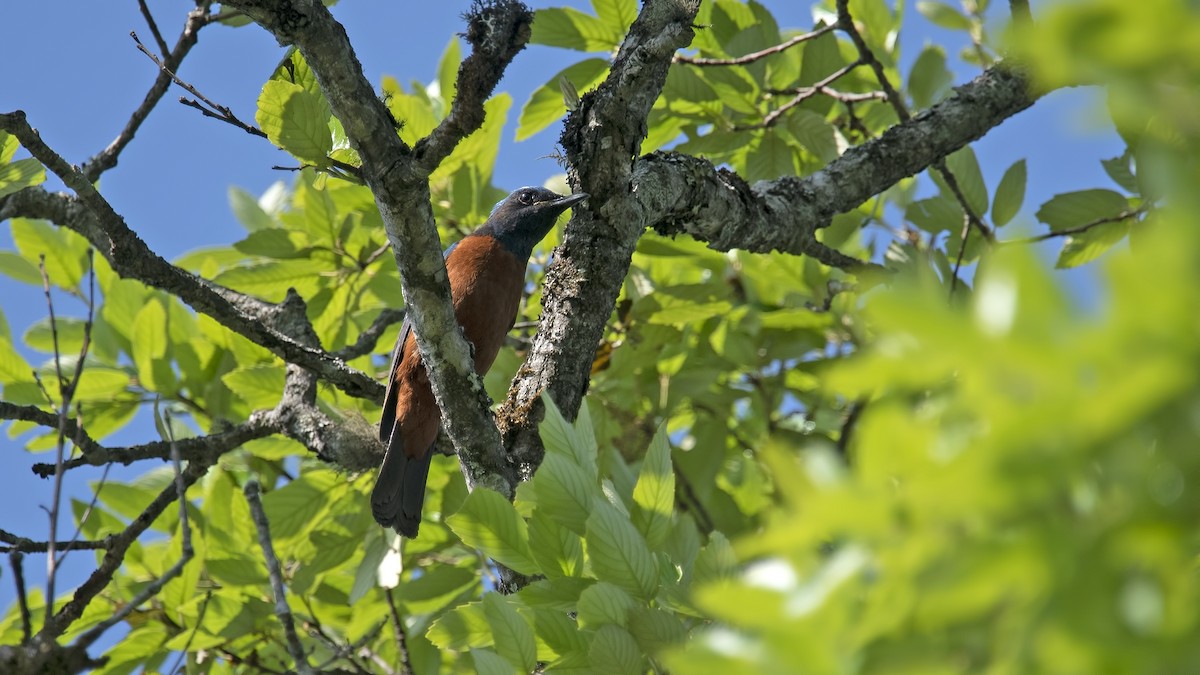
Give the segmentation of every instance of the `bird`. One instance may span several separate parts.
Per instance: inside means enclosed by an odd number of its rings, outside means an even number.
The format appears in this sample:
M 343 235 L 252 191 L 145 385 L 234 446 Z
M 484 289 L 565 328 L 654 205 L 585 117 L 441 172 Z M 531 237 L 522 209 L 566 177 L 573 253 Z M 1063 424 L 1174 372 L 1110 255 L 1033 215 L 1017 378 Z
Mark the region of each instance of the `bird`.
M 586 192 L 564 196 L 541 187 L 523 187 L 514 191 L 496 205 L 483 225 L 444 251 L 444 256 L 456 319 L 473 350 L 475 372 L 481 376 L 488 371 L 516 317 L 525 282 L 525 271 L 534 246 L 550 232 L 560 214 L 588 198 Z M 386 452 L 371 495 L 372 514 L 377 522 L 412 540 L 418 534 L 432 452 L 440 427 L 440 416 L 412 330 L 411 321 L 404 320 L 393 353 L 379 433 L 380 441 L 386 445 Z

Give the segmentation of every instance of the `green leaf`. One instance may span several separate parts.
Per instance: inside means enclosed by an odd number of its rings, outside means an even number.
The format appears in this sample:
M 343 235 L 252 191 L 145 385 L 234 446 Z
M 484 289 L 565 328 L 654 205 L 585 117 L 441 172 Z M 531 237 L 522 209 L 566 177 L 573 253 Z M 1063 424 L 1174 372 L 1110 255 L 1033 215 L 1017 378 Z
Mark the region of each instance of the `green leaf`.
M 727 538 L 719 532 L 713 532 L 710 536 L 708 544 L 701 550 L 694 565 L 692 582 L 693 586 L 708 584 L 728 578 L 736 570 L 737 558 Z
M 272 76 L 272 81 L 280 81 L 297 85 L 311 93 L 320 95 L 321 91 L 315 75 L 297 48 L 291 47 Z
M 533 608 L 534 622 L 537 637 L 558 655 L 562 655 L 572 652 L 581 652 L 586 650 L 588 643 L 579 629 L 578 624 L 574 621 L 563 611 L 539 608 Z M 539 658 L 546 659 L 539 654 Z
M 669 532 L 674 510 L 675 488 L 675 478 L 671 463 L 671 452 L 664 429 L 660 427 L 655 434 L 645 455 L 633 493 L 633 500 L 637 507 L 633 516 L 634 523 L 645 538 L 650 548 L 657 551 Z
M 996 190 L 992 208 L 992 219 L 995 226 L 1000 227 L 1011 221 L 1019 211 L 1024 201 L 1027 179 L 1026 160 L 1022 159 L 1016 162 L 1006 170 Z
M 929 0 L 919 0 L 917 4 L 917 10 L 935 25 L 951 30 L 969 31 L 972 26 L 972 21 L 958 10 L 945 3 Z
M 170 365 L 167 314 L 161 300 L 153 298 L 136 314 L 131 332 L 132 357 L 137 369 L 139 382 L 146 390 L 172 394 L 177 388 L 177 379 Z
M 627 517 L 606 501 L 598 499 L 593 502 L 592 514 L 587 518 L 586 546 L 593 571 L 599 579 L 609 582 L 638 597 L 649 600 L 655 594 L 658 584 L 658 572 L 657 565 L 643 538 Z
M 481 180 L 489 180 L 497 156 L 504 127 L 512 100 L 510 95 L 504 93 L 495 96 L 487 101 L 484 106 L 485 118 L 483 126 L 458 144 L 448 157 L 444 160 L 432 174 L 431 180 L 436 181 L 449 176 L 463 167 L 473 167 L 481 173 Z
M 438 118 L 434 113 L 430 102 L 426 99 L 406 93 L 394 78 L 386 77 L 383 80 L 383 91 L 388 108 L 392 115 L 401 125 L 398 133 L 403 140 L 411 146 L 427 135 L 437 126 Z
M 443 614 L 434 621 L 427 632 L 425 637 L 440 649 L 450 651 L 463 651 L 473 648 L 485 647 L 493 644 L 492 632 L 481 602 L 473 602 L 453 609 Z
M 498 562 L 522 574 L 531 575 L 538 573 L 539 568 L 530 551 L 527 526 L 514 507 L 505 497 L 494 491 L 483 488 L 479 488 L 470 493 L 457 513 L 446 519 L 447 525 L 467 544 L 477 549 Z
M 0 165 L 0 198 L 25 188 L 43 183 L 46 177 L 44 167 L 38 160 L 31 158 L 26 158 L 7 164 Z
M 558 407 L 550 397 L 544 394 L 542 398 L 545 405 L 545 416 L 539 428 L 539 434 L 548 453 L 553 452 L 569 458 L 578 466 L 583 469 L 590 478 L 594 479 L 596 475 L 596 466 L 597 446 L 586 403 L 582 404 L 576 420 L 574 424 L 567 422 Z
M 248 231 L 252 232 L 277 227 L 275 220 L 261 207 L 256 198 L 246 191 L 235 186 L 231 186 L 228 191 L 228 196 L 231 208 L 236 218 Z
M 1122 188 L 1134 194 L 1140 193 L 1138 182 L 1131 165 L 1132 153 L 1127 149 L 1123 155 L 1100 161 L 1108 176 Z
M 630 611 L 626 627 L 645 653 L 656 654 L 667 647 L 683 643 L 688 635 L 687 630 L 677 614 L 662 609 L 639 606 Z
M 1057 194 L 1041 206 L 1036 215 L 1039 220 L 1047 224 L 1053 232 L 1079 227 L 1102 219 L 1115 217 L 1129 209 L 1128 199 L 1114 191 L 1102 189 L 1091 189 L 1067 193 Z
M 969 145 L 946 157 L 946 167 L 952 173 L 960 191 L 975 214 L 981 218 L 986 214 L 988 206 L 988 192 L 977 160 L 973 150 Z M 943 197 L 956 199 L 940 172 L 933 172 L 934 181 L 942 188 Z
M 592 6 L 600 20 L 617 33 L 624 35 L 637 16 L 637 4 L 635 0 L 592 0 Z
M 474 672 L 480 675 L 512 675 L 522 672 L 533 672 L 529 670 L 523 671 L 514 667 L 510 662 L 491 649 L 481 648 L 470 649 L 474 668 Z
M 607 74 L 609 66 L 607 59 L 589 58 L 574 64 L 561 71 L 532 93 L 522 108 L 515 137 L 518 142 L 523 141 L 541 131 L 562 118 L 566 112 L 566 108 L 559 84 L 559 78 L 565 78 L 580 92 L 585 92 L 598 84 Z
M 438 81 L 440 98 L 446 103 L 450 103 L 455 99 L 457 90 L 457 75 L 462 59 L 460 41 L 459 36 L 452 36 L 444 51 L 438 65 Z
M 679 285 L 663 288 L 639 301 L 634 309 L 652 324 L 678 326 L 702 321 L 728 313 L 733 305 L 723 295 L 726 291 L 710 283 L 700 284 Z
M 223 383 L 252 409 L 264 409 L 274 407 L 282 397 L 285 380 L 285 373 L 282 366 L 270 364 L 242 367 L 227 373 L 221 378 Z
M 1096 259 L 1114 245 L 1122 240 L 1130 231 L 1132 225 L 1129 220 L 1096 225 L 1083 232 L 1070 235 L 1067 239 L 1056 262 L 1056 267 L 1061 269 L 1075 267 Z
M 323 96 L 309 91 L 302 86 L 281 80 L 270 80 L 264 85 L 258 101 L 256 121 L 272 142 L 304 163 L 320 167 L 328 165 L 328 154 L 332 148 L 332 137 L 329 129 L 330 109 Z
M 576 463 L 562 455 L 547 452 L 533 479 L 535 484 L 539 511 L 551 517 L 576 534 L 583 534 L 593 500 L 597 501 L 599 490 L 593 478 L 589 477 Z
M 15 349 L 12 340 L 10 330 L 4 315 L 0 311 L 0 385 L 4 386 L 7 394 L 8 385 L 20 383 L 31 383 L 35 380 L 32 375 L 33 369 Z
M 935 235 L 943 231 L 949 231 L 956 234 L 961 231 L 964 215 L 959 205 L 951 199 L 944 196 L 931 198 L 912 202 L 905 211 L 905 219 L 915 225 L 922 230 Z
M 0 164 L 6 164 L 11 162 L 20 146 L 19 142 L 16 137 L 4 131 L 0 130 Z
M 25 258 L 10 251 L 0 251 L 0 272 L 15 280 L 40 287 L 42 283 L 41 275 L 36 266 Z
M 838 157 L 840 153 L 839 146 L 839 137 L 834 127 L 822 116 L 809 110 L 800 108 L 790 111 L 787 115 L 787 129 L 793 137 L 822 162 L 827 163 Z
M 335 271 L 336 264 L 324 259 L 306 258 L 302 259 L 275 260 L 236 267 L 217 275 L 215 281 L 223 285 L 273 301 L 280 301 L 284 298 L 289 287 L 296 289 L 302 296 L 315 294 L 325 283 L 319 273 Z
M 60 230 L 43 221 L 20 218 L 15 218 L 10 221 L 13 240 L 18 252 L 30 263 L 36 265 L 40 255 L 45 255 L 46 272 L 51 282 L 64 288 L 77 288 L 86 270 L 85 255 L 87 244 L 85 240 L 71 232 Z M 39 272 L 38 284 L 42 283 Z
M 643 673 L 646 669 L 640 648 L 628 631 L 621 627 L 610 624 L 602 627 L 595 633 L 589 651 L 592 668 L 592 672 L 617 675 L 631 675 Z
M 627 623 L 627 615 L 636 605 L 635 600 L 621 588 L 606 582 L 600 582 L 584 590 L 578 601 L 577 619 L 581 628 L 597 628 L 606 624 L 613 624 L 625 627 Z
M 625 32 L 594 17 L 568 7 L 535 10 L 530 44 L 539 44 L 588 52 L 606 52 L 616 49 Z
M 562 525 L 542 509 L 536 509 L 528 524 L 529 545 L 533 558 L 537 561 L 539 570 L 548 577 L 567 576 L 577 577 L 583 574 L 584 560 L 582 542 L 579 536 Z
M 756 143 L 751 146 L 745 162 L 745 178 L 749 181 L 768 180 L 796 174 L 795 153 L 785 138 L 773 128 L 768 128 L 759 135 Z
M 533 629 L 528 620 L 519 613 L 513 605 L 513 601 L 495 592 L 483 594 L 483 604 L 485 616 L 492 630 L 496 651 L 518 670 L 524 673 L 533 672 L 536 666 L 537 656 Z
M 272 536 L 277 547 L 284 549 L 288 544 L 288 539 L 309 531 L 320 523 L 316 516 L 324 510 L 334 496 L 334 485 L 342 484 L 342 479 L 331 470 L 308 470 L 296 479 L 266 493 L 262 497 L 263 506 L 269 520 Z
M 946 65 L 945 50 L 939 45 L 926 45 L 918 56 L 911 69 L 908 82 L 908 89 L 916 108 L 927 108 L 940 100 L 949 92 L 954 77 Z

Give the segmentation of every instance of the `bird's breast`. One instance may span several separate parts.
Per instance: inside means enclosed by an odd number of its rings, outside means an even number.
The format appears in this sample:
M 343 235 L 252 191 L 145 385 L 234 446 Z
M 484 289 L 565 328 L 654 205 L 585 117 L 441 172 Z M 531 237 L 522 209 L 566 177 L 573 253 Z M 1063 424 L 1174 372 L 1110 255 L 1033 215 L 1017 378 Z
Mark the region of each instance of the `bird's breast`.
M 520 260 L 491 236 L 469 236 L 458 243 L 446 262 L 457 320 L 463 328 L 465 337 L 474 345 L 476 371 L 482 375 L 490 368 L 516 316 L 525 280 L 525 261 Z

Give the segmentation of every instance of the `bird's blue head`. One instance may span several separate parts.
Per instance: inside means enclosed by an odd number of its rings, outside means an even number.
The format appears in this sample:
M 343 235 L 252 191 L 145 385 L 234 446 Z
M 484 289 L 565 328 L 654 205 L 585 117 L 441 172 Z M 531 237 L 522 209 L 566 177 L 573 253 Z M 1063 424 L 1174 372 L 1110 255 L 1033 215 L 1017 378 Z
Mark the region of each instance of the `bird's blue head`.
M 486 222 L 476 233 L 494 237 L 508 250 L 522 260 L 527 260 L 536 244 L 541 241 L 552 228 L 558 216 L 567 209 L 583 201 L 589 196 L 584 192 L 563 196 L 542 187 L 524 187 L 515 191 L 495 206 Z

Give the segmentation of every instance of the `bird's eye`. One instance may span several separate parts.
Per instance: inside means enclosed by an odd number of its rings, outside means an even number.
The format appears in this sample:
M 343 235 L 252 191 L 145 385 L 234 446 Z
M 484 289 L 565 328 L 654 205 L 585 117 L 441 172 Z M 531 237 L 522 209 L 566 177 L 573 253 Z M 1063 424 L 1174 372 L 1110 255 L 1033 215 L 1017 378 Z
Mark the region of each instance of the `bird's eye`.
M 535 199 L 535 194 L 531 191 L 523 191 L 519 193 L 518 198 L 521 203 L 528 205 L 534 203 Z

